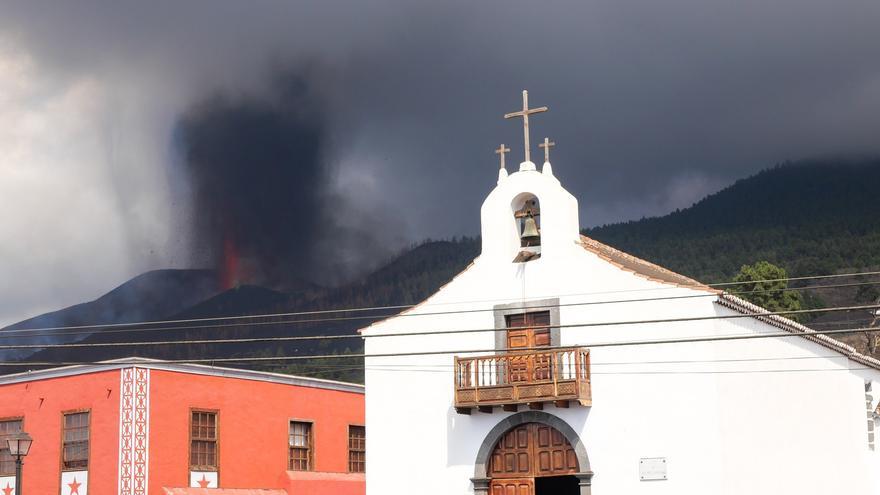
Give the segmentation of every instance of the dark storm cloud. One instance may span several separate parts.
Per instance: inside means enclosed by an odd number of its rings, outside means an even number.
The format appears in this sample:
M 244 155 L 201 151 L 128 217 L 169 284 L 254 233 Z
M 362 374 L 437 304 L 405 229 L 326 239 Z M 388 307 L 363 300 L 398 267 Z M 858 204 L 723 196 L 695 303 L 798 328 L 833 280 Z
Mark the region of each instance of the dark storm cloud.
M 464 15 L 425 15 L 433 27 L 424 31 L 417 21 L 388 35 L 399 40 L 378 53 L 367 54 L 360 62 L 390 77 L 374 78 L 352 91 L 363 102 L 362 114 L 373 116 L 384 107 L 384 125 L 395 131 L 374 131 L 373 138 L 395 152 L 388 158 L 409 204 L 416 204 L 427 183 L 436 192 L 429 206 L 422 203 L 424 217 L 443 222 L 445 231 L 455 231 L 464 217 L 476 229 L 475 208 L 493 182 L 494 148 L 500 142 L 511 144 L 514 163 L 522 156 L 518 124 L 501 121 L 501 114 L 519 107 L 519 89 L 529 88 L 533 105 L 549 105 L 550 112 L 533 118 L 533 142 L 546 135 L 558 142 L 553 160 L 564 184 L 580 199 L 583 225 L 663 213 L 681 206 L 722 185 L 783 160 L 837 152 L 865 153 L 877 150 L 876 132 L 880 127 L 880 34 L 871 24 L 880 17 L 880 3 L 848 2 L 586 2 L 575 4 L 479 5 Z M 452 214 L 440 195 L 454 190 L 463 207 Z M 381 134 L 397 136 L 395 145 L 381 139 Z
M 513 163 L 521 156 L 518 124 L 502 121 L 500 115 L 519 106 L 519 90 L 529 87 L 534 104 L 550 106 L 551 112 L 534 119 L 534 141 L 547 134 L 557 140 L 556 168 L 583 203 L 587 224 L 658 213 L 676 201 L 668 196 L 682 189 L 675 184 L 722 184 L 779 161 L 832 152 L 874 151 L 880 111 L 880 29 L 880 4 L 871 0 L 757 2 L 652 1 L 604 2 L 322 2 L 289 2 L 131 3 L 109 6 L 100 2 L 59 3 L 53 9 L 21 2 L 8 18 L 56 63 L 75 67 L 111 64 L 119 71 L 162 68 L 171 80 L 187 80 L 186 96 L 196 100 L 218 85 L 233 89 L 260 87 L 271 64 L 306 57 L 318 59 L 337 71 L 333 113 L 327 116 L 329 126 L 339 132 L 334 153 L 344 167 L 363 167 L 385 184 L 395 206 L 404 210 L 414 236 L 476 230 L 474 208 L 492 184 L 494 157 L 490 151 L 502 141 L 513 145 Z M 448 194 L 456 184 L 461 208 L 449 205 Z
M 371 267 L 391 255 L 391 245 L 382 245 L 378 239 L 389 236 L 374 212 L 358 212 L 347 198 L 334 192 L 328 184 L 334 169 L 324 154 L 328 137 L 326 104 L 313 87 L 317 79 L 313 69 L 301 69 L 278 76 L 268 98 L 214 96 L 199 103 L 182 118 L 176 133 L 181 159 L 180 164 L 193 198 L 194 264 L 215 266 L 225 279 L 222 284 L 247 283 L 281 287 L 303 281 L 329 283 L 346 278 L 353 270 L 345 256 L 346 250 L 357 253 L 354 259 Z M 355 223 L 340 222 L 342 216 L 357 219 Z
M 220 96 L 201 103 L 181 122 L 179 132 L 182 163 L 194 194 L 196 242 L 196 253 L 207 256 L 211 265 L 223 270 L 249 273 L 226 273 L 225 277 L 244 278 L 249 282 L 278 282 L 271 279 L 279 272 L 299 273 L 306 278 L 313 277 L 310 250 L 320 231 L 320 213 L 324 211 L 322 194 L 325 180 L 321 152 L 326 131 L 318 100 L 310 96 L 304 81 L 286 81 L 286 90 L 281 98 L 273 101 L 229 101 Z
M 494 184 L 496 164 L 492 151 L 501 141 L 511 146 L 513 167 L 522 158 L 520 124 L 502 119 L 502 113 L 519 108 L 521 89 L 529 88 L 532 104 L 551 107 L 533 120 L 533 143 L 548 135 L 558 143 L 553 153 L 554 170 L 580 202 L 582 226 L 664 213 L 734 180 L 781 161 L 825 154 L 878 152 L 877 131 L 880 127 L 880 6 L 876 0 L 674 1 L 408 2 L 399 1 L 257 2 L 217 0 L 209 2 L 5 2 L 0 8 L 0 33 L 8 34 L 59 80 L 79 74 L 128 84 L 137 96 L 131 112 L 155 118 L 146 110 L 161 102 L 172 114 L 152 127 L 168 141 L 181 118 L 219 93 L 228 99 L 222 118 L 251 118 L 236 101 L 274 101 L 277 75 L 315 59 L 327 70 L 315 85 L 322 97 L 319 114 L 321 169 L 313 171 L 324 195 L 336 195 L 352 206 L 345 213 L 318 220 L 359 228 L 338 244 L 323 240 L 357 266 L 357 243 L 401 244 L 402 240 L 476 233 L 479 204 Z M 281 102 L 278 109 L 263 107 L 264 115 L 282 119 L 290 115 Z

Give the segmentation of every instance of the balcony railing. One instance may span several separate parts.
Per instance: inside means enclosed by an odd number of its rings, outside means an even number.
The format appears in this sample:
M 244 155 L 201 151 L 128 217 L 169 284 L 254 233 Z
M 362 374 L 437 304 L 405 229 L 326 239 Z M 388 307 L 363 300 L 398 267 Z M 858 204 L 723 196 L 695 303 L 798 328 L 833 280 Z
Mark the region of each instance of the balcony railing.
M 516 352 L 487 356 L 455 358 L 455 408 L 460 413 L 469 414 L 471 409 L 476 407 L 485 412 L 491 412 L 493 406 L 502 406 L 507 410 L 516 410 L 519 404 L 526 404 L 538 410 L 546 402 L 553 402 L 559 407 L 567 407 L 570 400 L 585 406 L 591 406 L 589 350 L 584 348 L 550 348 L 541 351 Z

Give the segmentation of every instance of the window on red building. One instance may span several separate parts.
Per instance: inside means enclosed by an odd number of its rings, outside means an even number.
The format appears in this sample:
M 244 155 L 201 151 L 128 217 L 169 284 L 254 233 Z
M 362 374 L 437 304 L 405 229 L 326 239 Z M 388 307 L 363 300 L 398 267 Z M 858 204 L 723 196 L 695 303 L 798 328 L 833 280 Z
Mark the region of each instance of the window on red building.
M 298 421 L 291 421 L 289 425 L 289 460 L 288 469 L 295 471 L 308 471 L 313 470 L 313 448 L 312 425 L 310 422 Z
M 194 410 L 191 415 L 190 448 L 190 469 L 196 471 L 218 471 L 218 424 L 216 411 L 200 411 Z
M 63 416 L 62 451 L 62 470 L 71 471 L 87 470 L 89 462 L 89 427 L 90 413 L 86 411 L 66 413 Z
M 22 431 L 22 418 L 0 420 L 0 476 L 11 476 L 15 474 L 15 459 L 9 452 L 6 439 L 11 436 Z
M 359 473 L 365 472 L 365 464 L 366 460 L 365 451 L 365 427 L 357 425 L 349 425 L 349 439 L 348 443 L 349 457 L 349 471 Z

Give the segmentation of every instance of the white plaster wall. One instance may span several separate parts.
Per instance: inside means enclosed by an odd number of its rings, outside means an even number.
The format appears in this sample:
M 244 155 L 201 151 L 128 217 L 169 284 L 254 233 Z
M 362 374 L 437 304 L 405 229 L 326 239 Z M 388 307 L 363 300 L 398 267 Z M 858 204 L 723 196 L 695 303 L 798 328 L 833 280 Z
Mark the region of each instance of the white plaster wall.
M 874 453 L 868 449 L 863 377 L 858 374 L 863 365 L 853 362 L 831 350 L 801 337 L 717 343 L 717 356 L 722 359 L 750 356 L 775 359 L 763 362 L 753 361 L 729 366 L 741 372 L 717 375 L 721 438 L 726 447 L 723 459 L 725 484 L 723 493 L 753 492 L 756 484 L 762 487 L 760 493 L 876 493 L 872 474 L 865 464 L 866 457 Z M 717 324 L 727 333 L 766 333 L 780 330 L 752 319 L 736 319 Z
M 704 292 L 657 283 L 626 272 L 576 245 L 577 204 L 552 178 L 533 172 L 520 172 L 503 181 L 482 206 L 484 251 L 474 264 L 421 306 L 365 330 L 367 354 L 442 352 L 446 354 L 366 358 L 366 418 L 369 428 L 367 478 L 367 495 L 473 493 L 471 483 L 477 451 L 489 430 L 510 413 L 457 415 L 453 408 L 453 356 L 473 351 L 484 355 L 494 349 L 494 332 L 466 332 L 494 327 L 493 305 L 560 297 L 560 325 L 586 325 L 561 329 L 561 344 L 591 346 L 593 407 L 545 408 L 545 412 L 559 416 L 582 435 L 594 473 L 592 494 L 778 494 L 880 493 L 880 453 L 868 450 L 864 397 L 864 380 L 879 381 L 879 374 L 802 337 L 659 345 L 605 346 L 601 343 L 770 332 L 780 330 L 750 318 L 604 326 L 588 324 L 654 319 L 735 315 Z M 506 223 L 511 198 L 524 189 L 539 196 L 542 209 L 542 259 L 522 264 L 510 263 L 518 248 L 513 222 Z M 641 457 L 667 457 L 668 481 L 639 482 L 638 464 Z M 374 335 L 432 331 L 461 330 L 453 334 L 383 337 Z M 608 303 L 613 301 L 681 296 L 677 299 Z M 880 396 L 880 383 L 873 394 Z
M 865 467 L 871 474 L 871 484 L 872 488 L 870 493 L 880 493 L 880 419 L 875 416 L 871 418 L 874 426 L 874 450 L 867 453 L 864 460 Z M 871 382 L 872 386 L 872 396 L 871 411 L 875 411 L 880 403 L 880 374 L 874 370 L 860 370 L 855 372 L 866 382 Z

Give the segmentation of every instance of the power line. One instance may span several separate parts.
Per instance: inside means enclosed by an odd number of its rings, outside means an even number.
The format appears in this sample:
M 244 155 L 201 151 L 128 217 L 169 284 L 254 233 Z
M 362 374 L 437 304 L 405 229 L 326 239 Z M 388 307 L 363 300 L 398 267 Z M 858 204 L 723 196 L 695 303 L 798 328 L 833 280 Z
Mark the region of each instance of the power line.
M 855 367 L 853 368 L 817 368 L 795 369 L 770 369 L 748 370 L 681 370 L 639 371 L 591 372 L 590 375 L 703 375 L 726 374 L 749 374 L 772 373 L 822 372 L 847 372 L 857 370 L 871 370 L 875 368 L 863 367 Z M 448 373 L 448 371 L 442 370 L 430 370 L 426 369 L 404 370 L 377 369 L 370 371 L 391 372 L 423 372 Z M 328 373 L 335 370 L 323 370 Z
M 0 350 L 74 348 L 182 345 L 195 345 L 245 343 L 326 340 L 396 337 L 492 332 L 497 332 L 533 328 L 530 326 L 519 326 L 521 327 L 462 329 L 452 330 L 430 330 L 426 331 L 372 334 L 342 334 L 303 336 L 269 337 L 253 337 L 218 339 L 200 339 L 128 342 L 103 342 L 44 344 L 14 344 L 0 345 Z M 773 316 L 836 312 L 858 310 L 879 309 L 880 305 L 869 305 L 865 306 L 852 306 L 815 309 L 705 316 L 621 321 L 595 322 L 549 325 L 552 328 L 575 328 L 649 324 L 717 320 Z
M 789 368 L 754 369 L 750 370 L 653 370 L 631 371 L 610 371 L 606 372 L 598 371 L 591 371 L 589 375 L 698 375 L 776 373 L 819 372 L 845 372 L 863 370 L 871 370 L 875 368 L 867 367 L 850 367 L 848 368 L 799 368 L 795 369 Z M 409 373 L 413 372 L 436 373 L 454 373 L 450 370 L 428 369 L 395 369 L 373 368 L 362 368 L 369 371 L 388 372 L 405 372 Z M 338 369 L 330 369 L 315 371 L 314 374 L 323 373 L 336 373 L 340 371 L 348 371 L 353 370 L 353 367 L 345 367 Z
M 593 371 L 593 367 L 608 363 L 591 363 L 590 375 L 603 375 L 607 376 L 622 375 L 699 375 L 732 374 L 790 373 L 815 372 L 845 372 L 875 369 L 868 367 L 828 368 L 782 368 L 731 370 L 652 370 L 626 371 Z M 296 371 L 294 376 L 309 376 L 362 370 L 376 372 L 437 373 L 450 374 L 454 373 L 454 369 L 440 369 L 426 366 L 407 368 L 395 368 L 383 365 L 366 367 L 342 365 L 325 365 L 324 369 L 304 371 Z M 816 357 L 803 357 L 807 359 L 845 358 L 845 356 L 818 356 Z M 799 359 L 795 357 L 789 358 L 769 358 L 769 360 Z M 309 364 L 310 367 L 322 367 L 322 365 Z M 721 362 L 719 361 L 706 361 L 710 362 Z M 747 359 L 742 361 L 752 361 Z
M 740 285 L 758 283 L 788 281 L 812 280 L 857 276 L 876 275 L 880 274 L 880 271 L 874 271 L 870 272 L 866 272 L 845 274 L 820 275 L 796 277 L 758 280 L 754 281 L 731 282 L 713 283 L 708 285 L 716 287 L 735 285 Z
M 242 322 L 211 325 L 181 325 L 165 327 L 155 325 L 183 323 L 197 323 L 211 321 L 221 321 L 308 315 L 410 308 L 414 305 L 341 309 L 255 315 L 247 315 L 179 320 L 164 320 L 147 322 L 31 328 L 7 330 L 0 334 L 0 338 L 26 338 L 30 336 L 21 334 L 39 333 L 40 336 L 79 335 L 92 335 L 96 329 L 107 328 L 111 330 L 102 330 L 100 334 L 180 330 L 197 330 L 238 327 L 331 322 L 339 321 L 369 320 L 393 317 L 424 316 L 473 313 L 494 311 L 494 308 L 479 308 L 463 310 L 415 313 L 368 315 L 274 321 Z M 532 305 L 508 309 L 546 309 L 571 306 L 581 306 L 698 298 L 707 297 L 718 297 L 717 293 L 709 294 L 693 294 L 674 296 L 563 303 L 540 305 Z M 863 282 L 831 285 L 819 285 L 781 289 L 783 290 L 803 290 L 851 287 L 878 284 L 880 280 Z M 779 292 L 780 289 L 755 289 L 757 290 L 730 292 L 734 295 L 740 295 L 773 292 Z M 848 276 L 880 274 L 880 272 L 864 272 L 859 274 L 837 275 Z M 54 330 L 71 330 L 92 329 L 88 331 L 58 332 Z M 436 304 L 464 304 L 469 302 L 463 301 Z M 556 296 L 563 297 L 588 294 L 589 293 Z M 128 328 L 142 325 L 147 328 Z M 774 281 L 779 279 L 770 279 L 766 281 Z M 748 283 L 758 283 L 763 281 L 756 281 Z M 832 276 L 819 276 L 819 278 Z M 529 299 L 540 298 L 536 296 Z
M 599 362 L 590 362 L 590 375 L 652 375 L 725 374 L 778 373 L 870 370 L 875 368 L 868 367 L 828 368 L 800 368 L 796 369 L 786 368 L 735 370 L 688 370 L 630 371 L 611 371 L 607 372 L 595 371 L 594 368 L 604 366 L 674 364 L 708 364 L 754 362 L 847 359 L 846 355 L 837 354 L 833 355 L 807 356 L 793 356 L 758 358 L 746 358 L 691 360 L 633 361 Z M 356 366 L 337 364 L 324 364 L 308 363 L 309 368 L 324 368 L 308 372 L 308 374 L 326 374 L 360 370 L 386 372 L 404 372 L 455 373 L 455 364 L 407 364 L 403 363 Z M 300 375 L 305 374 L 297 371 Z
M 30 328 L 9 330 L 19 332 L 29 332 L 70 329 L 86 329 L 109 328 L 143 325 L 194 323 L 252 318 L 266 318 L 292 316 L 300 316 L 346 312 L 356 312 L 405 309 L 417 306 L 444 305 L 502 301 L 507 301 L 511 298 L 500 298 L 498 299 L 476 300 L 436 303 L 426 303 L 403 305 L 396 305 L 319 310 L 265 314 L 166 320 L 103 324 Z M 689 288 L 700 288 L 708 286 L 701 284 L 679 284 L 675 287 L 648 288 L 642 289 L 625 289 L 613 291 L 603 291 L 583 293 L 554 294 L 542 296 L 531 296 L 530 299 L 537 299 L 555 297 L 564 297 L 650 291 Z M 743 282 L 725 282 L 709 285 L 716 286 L 724 286 L 783 281 L 833 278 L 880 275 L 880 271 L 841 274 L 809 276 L 785 279 L 767 279 Z M 772 288 L 766 291 L 777 291 Z
M 803 356 L 768 357 L 764 358 L 737 358 L 715 359 L 671 360 L 636 361 L 619 361 L 599 362 L 591 361 L 590 367 L 604 366 L 671 364 L 726 363 L 753 362 L 818 360 L 823 359 L 846 359 L 846 355 L 837 354 L 833 355 Z M 401 370 L 423 368 L 428 369 L 451 370 L 455 368 L 455 364 L 416 364 L 396 363 L 394 364 L 380 364 L 372 365 L 368 368 L 377 369 L 384 368 Z M 309 366 L 331 368 L 348 367 L 351 365 L 335 364 L 320 364 L 310 363 Z M 545 347 L 541 349 L 549 349 Z
M 691 375 L 723 375 L 756 374 L 799 373 L 849 372 L 854 371 L 873 370 L 873 368 L 865 367 L 853 367 L 836 369 L 823 368 L 807 369 L 774 369 L 752 370 L 708 370 L 686 371 L 633 371 L 611 372 L 594 372 L 590 375 L 618 376 L 623 375 L 653 376 L 660 375 L 682 376 Z M 347 367 L 336 370 L 315 370 L 303 373 L 297 372 L 294 376 L 300 376 L 319 377 L 349 371 L 356 371 L 364 368 Z M 379 369 L 370 371 L 383 372 L 434 373 L 450 373 L 442 370 L 425 370 L 421 369 L 409 370 L 397 370 Z
M 368 354 L 364 353 L 258 357 L 230 357 L 170 360 L 162 360 L 163 363 L 218 363 L 241 362 L 294 361 L 313 359 L 340 359 L 423 356 L 453 354 L 470 354 L 493 353 L 516 351 L 546 351 L 554 349 L 545 347 L 524 347 L 519 348 L 446 350 L 436 351 L 417 351 L 409 352 Z M 733 341 L 783 337 L 807 337 L 843 333 L 866 332 L 880 332 L 880 327 L 861 327 L 857 328 L 797 333 L 789 332 L 781 332 L 758 334 L 736 334 L 717 336 L 706 336 L 669 339 L 601 342 L 571 346 L 592 348 L 689 343 Z M 0 366 L 50 366 L 96 364 L 109 364 L 94 361 L 66 362 L 20 362 L 0 362 Z M 115 361 L 111 364 L 143 364 L 136 361 L 128 363 L 124 361 Z
M 792 369 L 785 369 L 775 368 L 767 370 L 686 370 L 636 371 L 612 371 L 608 372 L 596 371 L 595 368 L 605 366 L 676 364 L 709 364 L 755 362 L 822 360 L 833 359 L 847 359 L 846 355 L 836 354 L 837 355 L 772 357 L 766 358 L 741 358 L 697 360 L 630 361 L 604 362 L 591 361 L 590 366 L 590 375 L 671 374 L 708 374 L 753 373 L 802 372 L 817 371 L 845 371 L 874 369 L 869 367 L 837 369 L 832 368 Z M 337 373 L 351 371 L 412 372 L 455 373 L 455 364 L 380 364 L 365 366 L 355 366 L 339 364 L 318 364 L 309 362 L 306 366 L 313 370 L 307 373 L 311 375 Z M 295 374 L 304 374 L 296 370 Z
M 612 371 L 604 372 L 591 370 L 590 375 L 604 375 L 608 376 L 619 375 L 699 375 L 783 373 L 820 372 L 845 372 L 867 370 L 871 370 L 875 368 L 865 367 L 851 367 L 847 368 L 783 368 L 736 370 L 652 370 L 630 371 Z M 453 373 L 453 370 L 431 369 L 425 368 L 399 369 L 353 366 L 341 366 L 330 369 L 298 371 L 292 376 L 311 376 L 334 373 L 365 370 L 365 371 L 419 373 Z M 75 363 L 77 365 L 90 364 L 120 364 L 124 365 L 127 363 Z M 135 365 L 144 363 L 129 363 Z
M 849 368 L 802 368 L 794 369 L 788 368 L 782 369 L 778 368 L 751 370 L 661 370 L 653 371 L 649 370 L 635 371 L 616 371 L 604 372 L 591 370 L 590 375 L 601 375 L 605 376 L 624 375 L 696 375 L 783 373 L 822 372 L 842 372 L 871 370 L 875 368 L 863 367 L 851 367 Z M 296 371 L 292 376 L 317 376 L 352 371 L 402 372 L 409 373 L 453 373 L 453 370 L 433 369 L 427 368 L 395 369 L 378 367 L 345 366 L 341 365 L 330 369 Z M 117 363 L 93 363 L 97 364 L 119 364 Z M 592 367 L 598 363 L 591 363 Z

